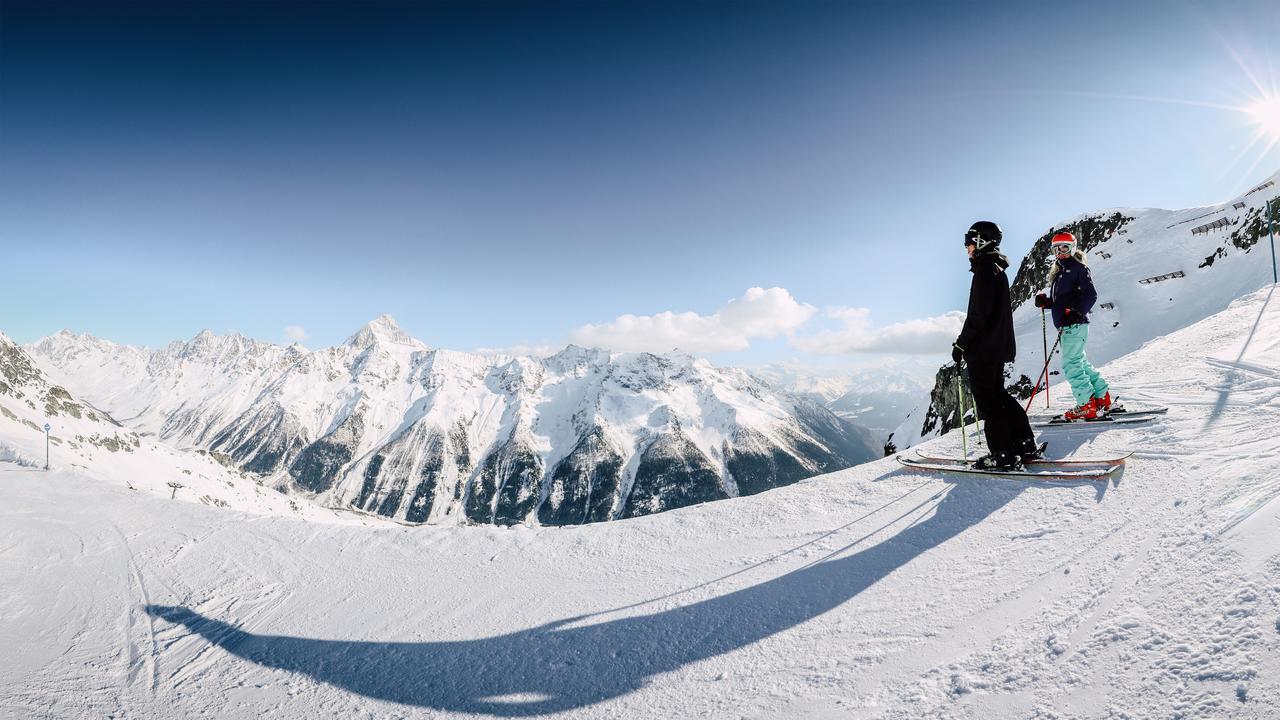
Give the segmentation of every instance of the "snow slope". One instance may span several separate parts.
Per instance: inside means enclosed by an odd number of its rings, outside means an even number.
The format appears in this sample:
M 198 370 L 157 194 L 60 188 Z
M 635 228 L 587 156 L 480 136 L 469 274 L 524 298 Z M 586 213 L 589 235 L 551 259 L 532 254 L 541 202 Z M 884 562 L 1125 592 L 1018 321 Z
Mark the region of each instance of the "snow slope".
M 73 395 L 62 386 L 51 382 L 35 361 L 5 335 L 0 332 L 0 461 L 44 471 L 47 450 L 49 464 L 56 469 L 71 469 L 94 482 L 110 484 L 133 491 L 256 513 L 369 524 L 358 515 L 332 511 L 303 498 L 292 498 L 235 469 L 227 456 L 202 450 L 182 451 L 127 429 L 107 413 Z M 46 441 L 45 424 L 51 427 Z
M 356 527 L 242 513 L 134 493 L 67 469 L 48 473 L 0 462 L 0 583 L 0 714 L 19 718 L 212 717 L 920 718 L 1270 718 L 1280 714 L 1280 440 L 1280 298 L 1270 286 L 1187 328 L 1155 340 L 1103 368 L 1136 399 L 1170 406 L 1169 414 L 1148 426 L 1125 429 L 1054 428 L 1049 450 L 1058 454 L 1137 451 L 1125 470 L 1110 483 L 1035 483 L 911 472 L 886 459 L 756 495 L 619 522 L 573 527 Z M 957 449 L 958 433 L 928 443 L 932 449 Z

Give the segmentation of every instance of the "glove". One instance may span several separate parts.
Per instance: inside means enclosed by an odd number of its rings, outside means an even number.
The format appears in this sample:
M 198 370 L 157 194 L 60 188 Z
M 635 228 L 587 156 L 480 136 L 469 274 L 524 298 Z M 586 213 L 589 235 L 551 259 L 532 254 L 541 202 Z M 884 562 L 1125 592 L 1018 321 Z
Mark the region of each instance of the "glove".
M 1052 307 L 1052 302 L 1045 293 L 1040 293 L 1035 296 L 1035 306 L 1038 308 L 1047 309 Z
M 953 361 L 957 364 L 961 363 L 963 358 L 963 350 L 957 345 L 953 343 L 953 348 L 951 354 Z

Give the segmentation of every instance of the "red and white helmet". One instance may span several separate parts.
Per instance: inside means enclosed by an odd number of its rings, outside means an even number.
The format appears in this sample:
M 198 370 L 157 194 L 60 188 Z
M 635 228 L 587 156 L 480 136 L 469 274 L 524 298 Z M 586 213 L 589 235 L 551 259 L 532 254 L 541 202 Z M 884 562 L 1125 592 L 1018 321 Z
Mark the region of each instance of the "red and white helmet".
M 1072 233 L 1063 231 L 1055 234 L 1051 239 L 1051 252 L 1056 256 L 1071 256 L 1076 252 L 1077 246 L 1076 238 Z

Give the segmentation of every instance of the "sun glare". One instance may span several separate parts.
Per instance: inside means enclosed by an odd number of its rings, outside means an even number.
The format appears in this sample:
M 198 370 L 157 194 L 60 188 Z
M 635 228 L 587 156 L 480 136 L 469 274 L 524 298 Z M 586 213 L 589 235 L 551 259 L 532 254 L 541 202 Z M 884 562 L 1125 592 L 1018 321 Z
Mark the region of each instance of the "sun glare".
M 1274 138 L 1280 138 L 1280 97 L 1272 97 L 1257 102 L 1246 108 L 1249 114 L 1262 132 Z

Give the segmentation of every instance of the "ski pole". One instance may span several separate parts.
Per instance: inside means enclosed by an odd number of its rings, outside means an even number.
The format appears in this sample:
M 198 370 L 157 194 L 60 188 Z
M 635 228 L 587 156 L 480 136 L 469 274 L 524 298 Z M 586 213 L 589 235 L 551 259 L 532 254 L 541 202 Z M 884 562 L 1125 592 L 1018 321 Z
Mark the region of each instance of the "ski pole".
M 1047 341 L 1047 329 L 1045 309 L 1042 307 L 1042 345 L 1046 358 L 1048 358 Z M 1046 403 L 1047 410 L 1050 406 L 1049 390 L 1046 382 L 1045 395 Z
M 984 448 L 983 436 L 979 419 L 977 413 L 976 402 L 970 393 L 966 401 L 962 400 L 962 412 L 966 406 L 974 410 L 975 418 L 975 438 L 979 448 Z M 971 379 L 967 371 L 962 374 L 962 380 L 967 381 L 971 384 Z M 962 394 L 962 398 L 967 397 Z
M 960 415 L 962 444 L 965 461 L 967 462 L 968 458 L 967 443 L 967 425 L 964 411 L 962 385 L 962 380 L 957 372 L 956 386 L 957 384 L 958 411 Z
M 1048 371 L 1049 363 L 1053 353 L 1058 349 L 1062 334 L 1062 329 L 1059 329 L 1058 334 L 1053 347 L 1046 355 L 1046 360 L 1044 366 L 1026 406 L 1024 407 L 1024 411 L 1028 410 L 1034 398 L 1039 391 L 1041 378 L 1045 383 L 1046 394 L 1048 391 Z

